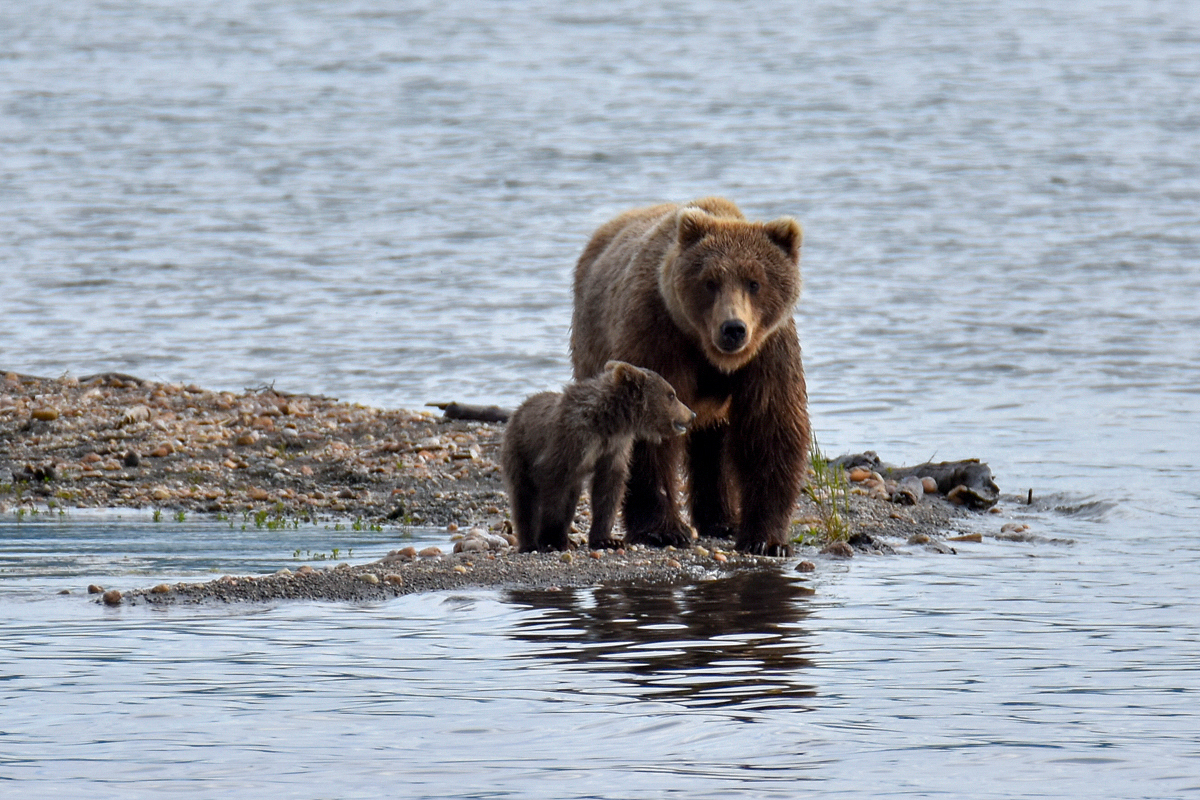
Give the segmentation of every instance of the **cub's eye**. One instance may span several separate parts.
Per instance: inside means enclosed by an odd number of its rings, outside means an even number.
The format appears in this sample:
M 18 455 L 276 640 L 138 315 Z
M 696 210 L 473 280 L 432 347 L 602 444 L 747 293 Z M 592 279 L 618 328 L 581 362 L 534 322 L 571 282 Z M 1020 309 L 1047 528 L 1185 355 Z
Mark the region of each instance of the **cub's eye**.
M 714 280 L 707 280 L 705 285 L 708 292 L 713 294 L 717 293 L 719 287 L 718 283 Z
M 673 402 L 676 400 L 676 396 L 675 392 L 670 392 L 668 396 L 669 401 Z
M 761 289 L 759 281 L 750 281 L 748 284 L 748 290 L 751 294 L 755 294 Z

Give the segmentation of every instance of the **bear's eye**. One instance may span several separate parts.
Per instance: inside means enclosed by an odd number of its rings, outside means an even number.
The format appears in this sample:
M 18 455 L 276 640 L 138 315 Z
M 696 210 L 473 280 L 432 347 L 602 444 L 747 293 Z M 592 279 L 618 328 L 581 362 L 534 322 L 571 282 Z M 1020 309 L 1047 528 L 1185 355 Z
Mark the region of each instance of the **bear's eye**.
M 748 290 L 750 294 L 755 294 L 761 289 L 759 281 L 749 281 L 748 286 Z
M 716 294 L 719 288 L 719 284 L 715 280 L 709 279 L 705 284 L 707 291 L 712 294 Z
M 669 393 L 668 398 L 669 402 L 674 402 L 676 399 L 676 395 L 673 391 Z

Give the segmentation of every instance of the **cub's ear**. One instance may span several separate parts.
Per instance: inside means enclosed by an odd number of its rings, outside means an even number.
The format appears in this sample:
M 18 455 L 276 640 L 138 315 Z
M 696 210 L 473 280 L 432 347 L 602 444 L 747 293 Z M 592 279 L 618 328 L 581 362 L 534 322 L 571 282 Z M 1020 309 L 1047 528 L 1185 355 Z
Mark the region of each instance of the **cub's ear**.
M 688 207 L 678 211 L 677 224 L 677 241 L 681 249 L 685 249 L 697 243 L 711 230 L 712 216 L 702 209 L 692 207 Z
M 614 384 L 632 383 L 640 380 L 645 375 L 640 369 L 626 362 L 611 360 L 605 364 L 605 373 Z
M 763 224 L 764 231 L 770 240 L 779 247 L 793 260 L 797 260 L 803 237 L 801 226 L 794 218 L 785 216 Z

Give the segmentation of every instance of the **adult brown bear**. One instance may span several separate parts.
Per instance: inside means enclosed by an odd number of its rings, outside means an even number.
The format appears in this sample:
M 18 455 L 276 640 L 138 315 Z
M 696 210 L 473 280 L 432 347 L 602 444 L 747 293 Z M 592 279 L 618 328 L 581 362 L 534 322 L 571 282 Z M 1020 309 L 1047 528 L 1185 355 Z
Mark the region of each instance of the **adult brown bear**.
M 575 271 L 571 349 L 576 379 L 597 375 L 612 358 L 656 371 L 674 386 L 681 401 L 698 414 L 686 441 L 691 521 L 702 536 L 735 536 L 739 551 L 776 556 L 790 554 L 789 524 L 807 467 L 810 432 L 801 353 L 792 313 L 800 292 L 799 252 L 803 233 L 794 218 L 782 217 L 766 223 L 748 222 L 732 201 L 706 197 L 684 206 L 667 204 L 628 211 L 598 229 L 585 249 Z M 676 479 L 685 445 L 679 438 L 635 445 L 624 502 L 624 519 L 629 543 L 690 546 L 692 533 L 677 509 Z

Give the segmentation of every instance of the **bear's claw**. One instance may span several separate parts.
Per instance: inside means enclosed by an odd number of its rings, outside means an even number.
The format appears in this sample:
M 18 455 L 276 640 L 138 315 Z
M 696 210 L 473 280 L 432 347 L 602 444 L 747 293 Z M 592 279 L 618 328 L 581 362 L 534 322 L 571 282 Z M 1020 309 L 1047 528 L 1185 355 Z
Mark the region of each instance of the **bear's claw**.
M 794 553 L 790 544 L 783 544 L 768 542 L 748 542 L 750 543 L 739 542 L 736 547 L 738 551 L 747 554 L 774 557 L 789 557 Z
M 693 540 L 692 529 L 681 521 L 648 527 L 627 530 L 626 541 L 630 543 L 659 547 L 674 546 L 678 548 L 686 548 L 691 546 Z

